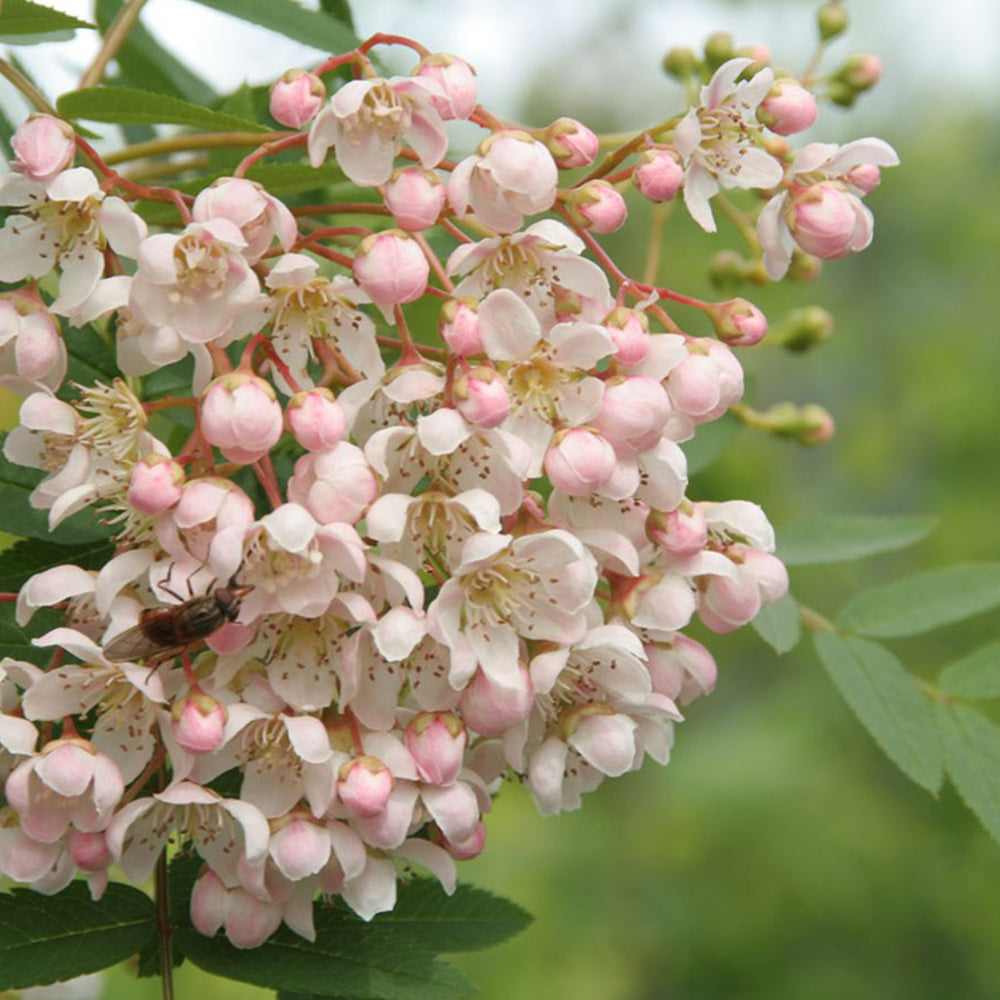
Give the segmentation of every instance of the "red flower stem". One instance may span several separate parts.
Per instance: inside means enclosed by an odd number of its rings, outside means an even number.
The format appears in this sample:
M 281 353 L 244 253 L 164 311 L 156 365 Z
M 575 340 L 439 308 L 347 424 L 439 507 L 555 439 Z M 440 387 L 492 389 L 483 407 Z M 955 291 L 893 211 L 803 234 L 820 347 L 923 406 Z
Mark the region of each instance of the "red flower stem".
M 305 144 L 309 133 L 302 132 L 288 135 L 283 138 L 266 143 L 246 156 L 235 169 L 233 176 L 242 178 L 253 164 L 264 158 L 289 148 Z
M 442 263 L 425 238 L 422 233 L 411 233 L 413 237 L 420 246 L 433 271 L 443 286 L 449 293 L 453 291 L 454 285 L 450 278 L 447 274 Z
M 375 45 L 402 45 L 410 48 L 422 58 L 430 54 L 428 49 L 414 40 L 402 35 L 375 33 L 363 42 L 356 51 L 360 54 L 367 54 Z
M 273 509 L 279 508 L 283 503 L 280 494 L 275 473 L 269 455 L 265 455 L 251 466 L 256 477 L 264 490 Z

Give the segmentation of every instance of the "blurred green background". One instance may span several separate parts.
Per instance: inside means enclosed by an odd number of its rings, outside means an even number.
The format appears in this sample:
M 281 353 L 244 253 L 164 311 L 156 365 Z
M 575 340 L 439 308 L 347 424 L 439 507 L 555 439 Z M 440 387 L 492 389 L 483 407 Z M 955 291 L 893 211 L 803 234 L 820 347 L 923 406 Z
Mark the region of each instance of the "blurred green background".
M 716 693 L 689 708 L 670 764 L 607 783 L 577 813 L 542 820 L 521 788 L 505 788 L 489 821 L 488 850 L 462 869 L 462 878 L 513 898 L 536 916 L 534 926 L 503 947 L 454 959 L 495 1000 L 513 996 L 557 1000 L 838 1000 L 845 996 L 916 1000 L 991 1000 L 1000 995 L 1000 852 L 948 787 L 936 803 L 889 764 L 839 698 L 807 644 L 779 659 L 748 629 L 745 634 L 711 638 L 721 671 Z M 812 451 L 745 430 L 689 490 L 693 499 L 747 498 L 761 503 L 778 526 L 812 513 L 938 513 L 941 527 L 915 550 L 848 566 L 794 571 L 791 589 L 801 600 L 830 615 L 857 590 L 920 569 L 997 556 L 1000 483 L 997 438 L 1000 357 L 995 288 L 1000 227 L 1000 131 L 995 110 L 953 81 L 937 80 L 918 96 L 903 88 L 892 74 L 850 114 L 824 106 L 819 137 L 845 139 L 877 133 L 894 145 L 903 160 L 867 202 L 876 214 L 876 241 L 866 253 L 828 264 L 816 284 L 744 290 L 776 322 L 786 310 L 815 303 L 830 309 L 838 324 L 833 340 L 802 357 L 763 347 L 741 354 L 752 379 L 750 403 L 762 407 L 784 399 L 822 404 L 835 415 L 839 433 L 828 447 Z M 540 65 L 530 71 L 522 106 L 502 110 L 534 125 L 566 112 L 612 131 L 661 118 L 675 106 L 622 107 L 574 86 L 574 77 Z M 722 241 L 707 238 L 679 211 L 667 230 L 660 281 L 690 294 L 712 296 L 703 263 L 722 243 L 740 244 L 723 222 Z M 964 625 L 891 645 L 911 670 L 928 675 L 1000 632 L 997 621 L 984 615 Z M 754 33 L 736 42 L 768 41 L 769 26 L 786 14 L 811 27 L 814 5 L 747 3 L 732 8 Z M 636 199 L 628 236 L 605 240 L 626 270 L 641 274 L 647 208 Z M 208 980 L 186 966 L 179 975 L 179 996 L 221 998 L 267 995 L 248 987 Z M 889 66 L 904 65 L 912 20 L 878 40 Z M 137 984 L 118 969 L 111 975 L 109 997 L 154 997 L 154 983 Z M 599 78 L 614 67 L 614 45 L 588 50 L 586 74 Z M 362 17 L 367 28 L 382 8 L 396 18 L 387 28 L 405 30 L 407 11 L 383 3 Z M 856 31 L 827 64 L 875 42 Z M 716 27 L 726 28 L 728 7 L 717 4 Z M 662 41 L 698 45 L 705 33 Z M 656 64 L 632 66 L 632 73 L 656 76 Z M 573 52 L 560 51 L 555 66 L 572 65 Z M 798 51 L 775 54 L 798 64 L 806 57 Z

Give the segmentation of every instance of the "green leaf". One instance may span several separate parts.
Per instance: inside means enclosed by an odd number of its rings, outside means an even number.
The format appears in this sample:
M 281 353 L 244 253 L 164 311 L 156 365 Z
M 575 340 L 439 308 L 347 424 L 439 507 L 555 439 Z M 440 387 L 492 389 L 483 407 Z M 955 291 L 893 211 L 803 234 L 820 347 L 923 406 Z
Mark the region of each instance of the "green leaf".
M 960 704 L 939 703 L 936 707 L 936 716 L 944 746 L 948 773 L 959 794 L 994 839 L 1000 842 L 1000 729 L 974 708 Z
M 117 53 L 116 58 L 122 77 L 131 85 L 141 85 L 146 89 L 175 96 L 202 106 L 212 106 L 219 99 L 212 87 L 189 69 L 159 43 L 140 21 L 136 21 L 132 26 L 125 41 Z M 103 34 L 123 4 L 123 0 L 98 0 L 96 7 L 96 19 Z
M 916 686 L 911 676 L 896 657 L 880 644 L 856 637 L 845 637 L 833 632 L 824 631 L 815 633 L 814 642 L 821 661 L 845 700 L 888 757 L 918 784 L 935 794 L 940 787 L 943 769 L 943 754 L 929 703 Z
M 117 365 L 116 353 L 112 343 L 89 325 L 81 329 L 67 328 L 64 333 L 64 341 L 66 345 L 69 363 L 66 379 L 60 389 L 60 397 L 72 402 L 79 398 L 80 392 L 71 384 L 91 385 L 98 380 L 110 385 L 116 377 L 122 377 Z
M 323 12 L 339 21 L 349 29 L 353 31 L 355 27 L 352 14 L 348 0 L 319 0 L 319 4 L 320 8 Z
M 869 636 L 890 638 L 921 634 L 937 627 L 957 622 L 1000 605 L 1000 563 L 983 563 L 953 566 L 921 573 L 857 594 L 841 611 L 837 619 L 839 626 Z
M 214 131 L 267 131 L 266 127 L 256 122 L 207 109 L 175 97 L 132 88 L 102 86 L 67 92 L 56 101 L 59 113 L 67 117 L 119 124 L 173 124 Z
M 133 887 L 111 883 L 99 903 L 92 901 L 85 883 L 77 881 L 55 896 L 46 896 L 32 890 L 16 889 L 8 894 L 0 894 L 0 989 L 18 989 L 60 981 L 104 969 L 136 953 L 155 932 L 155 906 L 150 898 Z
M 787 566 L 823 565 L 856 559 L 905 548 L 919 542 L 934 530 L 939 519 L 930 515 L 870 516 L 831 515 L 815 517 L 777 529 L 778 555 Z
M 726 448 L 743 425 L 737 418 L 728 413 L 720 419 L 700 426 L 696 436 L 682 445 L 686 456 L 689 475 L 693 475 L 709 467 Z
M 30 576 L 53 567 L 69 563 L 88 569 L 100 569 L 114 554 L 114 548 L 104 539 L 94 541 L 81 545 L 64 545 L 36 539 L 29 540 L 25 539 L 0 553 L 0 588 L 11 591 L 20 589 Z
M 176 928 L 176 938 L 187 959 L 210 973 L 265 987 L 300 993 L 374 1000 L 457 1000 L 474 992 L 475 988 L 460 972 L 435 959 L 432 954 L 405 940 L 391 927 L 376 922 L 365 924 L 335 907 L 316 907 L 316 940 L 313 944 L 283 927 L 261 946 L 250 950 L 238 950 L 221 937 L 208 938 L 185 926 Z
M 0 602 L 0 655 L 7 656 L 44 666 L 52 659 L 53 649 L 32 645 L 31 640 L 63 624 L 63 616 L 59 611 L 49 608 L 38 609 L 28 625 L 22 628 L 15 620 L 15 603 L 7 601 Z
M 58 33 L 64 37 L 69 37 L 76 28 L 94 28 L 93 24 L 49 7 L 26 0 L 4 0 L 0 14 L 0 40 L 13 44 L 23 44 L 36 41 L 50 41 L 55 39 L 38 37 Z
M 349 51 L 357 46 L 359 41 L 350 29 L 333 17 L 321 12 L 307 10 L 292 0 L 195 0 L 200 4 L 271 30 L 313 48 L 333 54 Z
M 764 606 L 752 621 L 752 625 L 756 632 L 780 655 L 789 651 L 797 645 L 801 636 L 801 625 L 798 606 L 793 597 L 787 593 L 780 601 Z
M 376 918 L 377 924 L 392 924 L 403 930 L 409 939 L 435 953 L 476 950 L 494 946 L 522 931 L 531 921 L 531 916 L 517 904 L 480 888 L 460 884 L 452 896 L 447 895 L 436 880 L 419 877 L 401 890 L 394 910 Z
M 0 508 L 4 513 L 2 528 L 7 533 L 18 536 L 73 544 L 108 538 L 111 533 L 107 526 L 98 522 L 92 511 L 84 510 L 68 518 L 53 531 L 48 528 L 48 512 L 32 508 L 29 503 L 29 495 L 42 477 L 41 472 L 3 460 L 0 464 Z
M 977 650 L 968 656 L 943 668 L 939 676 L 939 685 L 943 692 L 954 697 L 973 699 L 987 699 L 1000 697 L 1000 641 L 995 641 Z

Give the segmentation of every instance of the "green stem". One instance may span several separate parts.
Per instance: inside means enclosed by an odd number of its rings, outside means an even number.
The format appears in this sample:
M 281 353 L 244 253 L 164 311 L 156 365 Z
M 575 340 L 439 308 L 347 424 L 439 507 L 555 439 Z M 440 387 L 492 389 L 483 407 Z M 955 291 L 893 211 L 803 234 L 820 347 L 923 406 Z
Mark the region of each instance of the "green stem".
M 6 60 L 0 59 L 0 73 L 19 90 L 38 112 L 42 112 L 57 117 L 61 117 L 58 112 L 49 102 L 43 93 L 22 73 Z
M 93 87 L 99 83 L 108 64 L 118 52 L 147 0 L 129 0 L 127 4 L 121 8 L 109 26 L 102 45 L 93 62 L 80 78 L 79 89 Z
M 169 916 L 168 884 L 167 877 L 167 853 L 165 847 L 157 862 L 155 873 L 156 920 L 159 948 L 162 1000 L 174 1000 L 174 994 L 172 974 L 173 960 L 171 937 L 172 933 Z
M 799 609 L 800 618 L 804 626 L 813 631 L 837 631 L 836 626 L 824 616 L 814 609 L 810 607 L 800 604 Z

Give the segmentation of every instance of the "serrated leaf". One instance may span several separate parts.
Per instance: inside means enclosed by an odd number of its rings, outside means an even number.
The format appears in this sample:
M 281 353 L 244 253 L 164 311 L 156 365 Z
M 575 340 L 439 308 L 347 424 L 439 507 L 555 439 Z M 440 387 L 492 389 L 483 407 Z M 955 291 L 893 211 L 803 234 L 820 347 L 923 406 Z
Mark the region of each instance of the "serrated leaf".
M 67 117 L 119 124 L 170 124 L 214 131 L 241 131 L 264 132 L 268 128 L 256 122 L 204 108 L 176 97 L 132 88 L 102 86 L 67 92 L 56 101 L 59 113 Z
M 16 44 L 24 43 L 27 39 L 16 36 L 43 36 L 54 32 L 61 33 L 67 32 L 71 33 L 78 28 L 94 28 L 94 25 L 58 10 L 27 0 L 4 0 L 0 14 L 0 39 Z M 39 38 L 38 41 L 50 41 L 52 38 Z
M 815 633 L 814 640 L 820 660 L 845 700 L 888 757 L 915 782 L 935 794 L 940 786 L 943 773 L 943 754 L 929 703 L 917 688 L 911 676 L 896 657 L 882 645 L 865 639 L 823 631 Z
M 687 459 L 687 467 L 689 475 L 693 475 L 704 470 L 714 462 L 730 443 L 743 425 L 737 418 L 728 413 L 720 419 L 700 426 L 697 435 L 681 445 Z
M 212 87 L 193 72 L 160 44 L 139 20 L 132 25 L 123 44 L 116 54 L 116 59 L 122 75 L 132 85 L 141 85 L 146 89 L 173 95 L 201 106 L 213 106 L 218 98 Z M 123 0 L 97 0 L 96 18 L 103 33 L 123 5 Z
M 66 545 L 35 539 L 24 539 L 0 553 L 0 589 L 11 591 L 19 590 L 30 576 L 53 567 L 69 563 L 88 569 L 100 569 L 114 555 L 114 549 L 105 539 L 97 540 L 81 545 Z
M 68 543 L 79 543 L 108 538 L 111 533 L 107 526 L 98 523 L 92 511 L 82 511 L 65 520 L 53 531 L 48 528 L 48 512 L 31 508 L 28 497 L 43 476 L 39 471 L 23 467 L 3 459 L 0 463 L 0 508 L 4 513 L 2 527 L 5 532 L 16 536 Z M 0 449 L 2 445 L 4 435 L 0 435 Z
M 945 694 L 957 697 L 972 699 L 987 699 L 1000 697 L 1000 641 L 995 641 L 975 651 L 970 655 L 943 668 L 939 676 L 939 686 Z
M 311 47 L 332 54 L 346 52 L 357 46 L 359 41 L 350 29 L 335 18 L 324 13 L 305 9 L 293 0 L 195 0 L 200 4 L 268 29 Z
M 315 921 L 317 937 L 313 944 L 283 927 L 258 948 L 249 950 L 236 949 L 222 937 L 207 938 L 186 926 L 176 928 L 176 938 L 187 959 L 210 973 L 268 988 L 300 993 L 370 1000 L 457 1000 L 476 991 L 474 986 L 459 972 L 416 945 L 409 943 L 391 928 L 349 919 L 342 911 L 329 907 L 317 907 Z
M 452 896 L 447 895 L 436 880 L 418 877 L 400 891 L 395 910 L 376 918 L 378 924 L 394 924 L 416 943 L 436 953 L 476 950 L 494 946 L 522 931 L 531 921 L 531 916 L 516 903 L 477 887 L 460 884 Z
M 899 550 L 915 544 L 932 532 L 939 520 L 931 515 L 869 516 L 841 515 L 825 515 L 811 518 L 777 529 L 777 554 L 787 566 L 823 565 L 862 558 L 882 553 Z
M 801 637 L 801 624 L 798 605 L 792 596 L 787 593 L 780 601 L 764 606 L 752 622 L 753 629 L 780 655 L 789 651 L 797 645 Z
M 41 665 L 47 664 L 52 658 L 53 649 L 34 646 L 31 639 L 42 635 L 54 628 L 64 624 L 61 612 L 48 608 L 39 609 L 25 628 L 18 625 L 14 616 L 15 606 L 13 602 L 0 602 L 0 655 Z
M 85 882 L 74 882 L 57 895 L 47 896 L 25 889 L 17 889 L 8 894 L 0 894 L 0 989 L 18 989 L 60 981 L 104 969 L 136 953 L 155 932 L 155 906 L 150 898 L 136 888 L 114 883 L 110 884 L 100 902 L 91 901 Z
M 890 638 L 921 634 L 938 627 L 960 621 L 1000 605 L 1000 562 L 951 566 L 917 574 L 859 593 L 843 608 L 836 619 L 842 628 L 869 636 Z
M 1000 842 L 1000 728 L 971 706 L 939 703 L 936 707 L 936 716 L 945 750 L 948 774 L 961 797 L 994 839 Z

